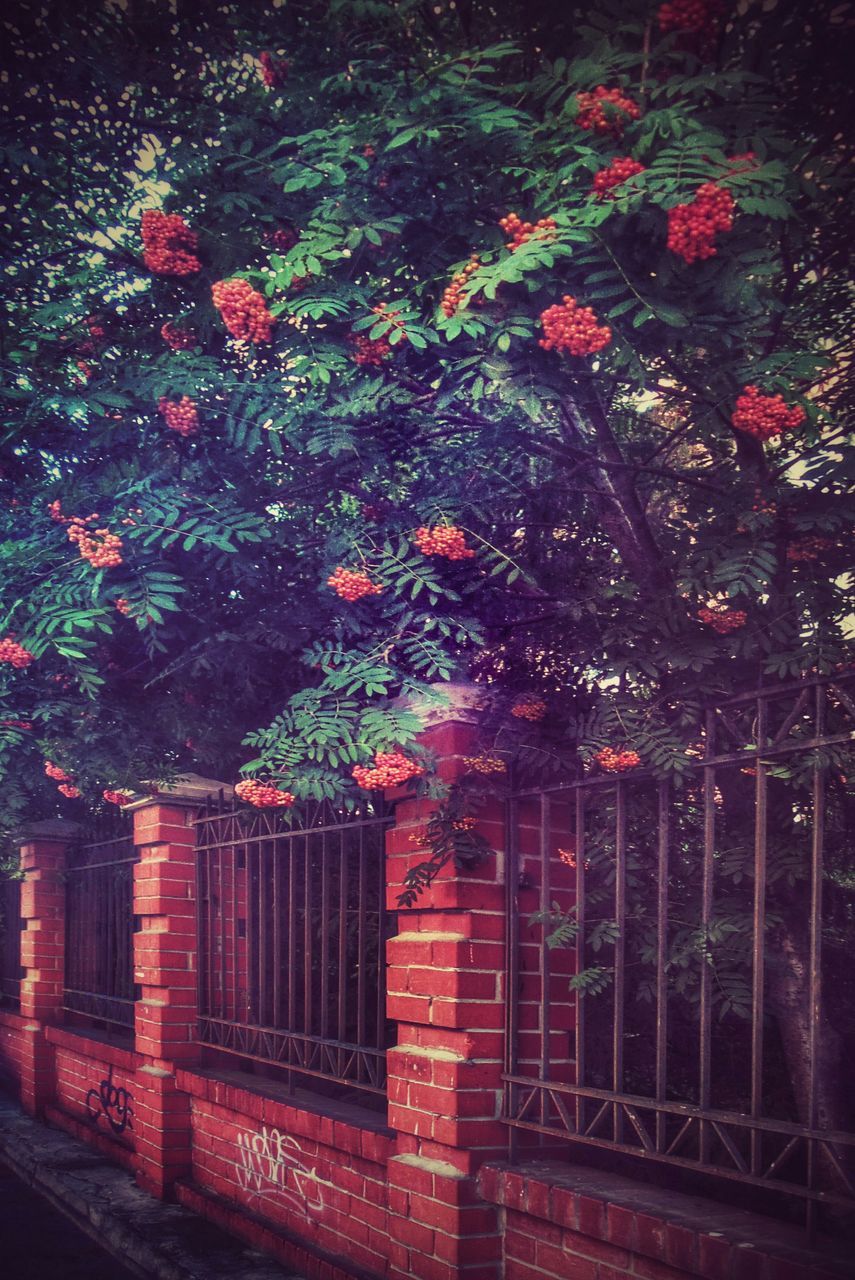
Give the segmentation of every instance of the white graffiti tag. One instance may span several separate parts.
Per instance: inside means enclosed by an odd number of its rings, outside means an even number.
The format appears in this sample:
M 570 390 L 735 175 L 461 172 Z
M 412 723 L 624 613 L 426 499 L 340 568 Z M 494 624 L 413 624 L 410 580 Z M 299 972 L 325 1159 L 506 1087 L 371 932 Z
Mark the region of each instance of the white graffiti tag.
M 272 1195 L 291 1201 L 299 1210 L 317 1212 L 323 1209 L 324 1203 L 321 1188 L 322 1182 L 315 1168 L 309 1169 L 303 1161 L 303 1154 L 295 1138 L 264 1126 L 261 1133 L 239 1132 L 237 1137 L 238 1155 L 237 1175 L 239 1184 L 243 1190 L 263 1196 Z

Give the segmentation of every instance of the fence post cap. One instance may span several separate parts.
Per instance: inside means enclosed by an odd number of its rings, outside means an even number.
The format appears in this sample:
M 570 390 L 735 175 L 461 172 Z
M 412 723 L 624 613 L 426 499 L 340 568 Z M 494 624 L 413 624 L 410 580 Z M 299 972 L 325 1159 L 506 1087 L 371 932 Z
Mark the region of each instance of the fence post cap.
M 122 806 L 123 812 L 131 812 L 155 803 L 184 804 L 195 806 L 202 804 L 209 796 L 217 795 L 221 790 L 225 798 L 231 799 L 234 790 L 232 785 L 191 772 L 184 774 L 167 784 L 152 784 L 153 791 L 149 793 L 137 793 L 132 800 Z
M 67 819 L 53 818 L 28 823 L 17 832 L 17 840 L 21 843 L 28 843 L 39 840 L 56 841 L 70 841 L 76 839 L 83 829 L 81 824 Z
M 406 702 L 407 707 L 421 720 L 423 729 L 451 722 L 476 723 L 484 701 L 484 688 L 469 682 L 451 681 L 431 685 L 431 694 L 410 696 Z

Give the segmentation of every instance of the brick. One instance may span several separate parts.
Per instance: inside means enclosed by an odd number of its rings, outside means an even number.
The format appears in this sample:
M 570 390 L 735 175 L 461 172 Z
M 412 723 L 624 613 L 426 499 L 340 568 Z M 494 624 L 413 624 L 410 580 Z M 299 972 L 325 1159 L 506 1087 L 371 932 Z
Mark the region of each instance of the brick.
M 690 1272 L 695 1270 L 698 1252 L 697 1247 L 697 1233 L 691 1229 L 671 1223 L 666 1225 L 665 1260 L 671 1265 L 679 1269 Z
M 606 1212 L 606 1229 L 605 1233 L 607 1240 L 613 1244 L 632 1249 L 635 1244 L 635 1219 L 632 1211 L 616 1204 L 608 1204 Z
M 728 1240 L 717 1233 L 700 1234 L 698 1241 L 698 1272 L 706 1280 L 729 1280 L 730 1272 L 730 1260 L 731 1246 Z

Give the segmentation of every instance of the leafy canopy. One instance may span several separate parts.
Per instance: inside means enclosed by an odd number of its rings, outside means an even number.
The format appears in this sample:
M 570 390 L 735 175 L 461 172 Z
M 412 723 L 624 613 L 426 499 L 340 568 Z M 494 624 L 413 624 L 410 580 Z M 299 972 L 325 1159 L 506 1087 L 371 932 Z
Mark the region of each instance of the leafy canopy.
M 0 753 L 6 821 L 68 805 L 42 771 L 46 757 L 68 772 L 91 805 L 102 791 L 191 769 L 230 779 L 244 766 L 304 797 L 353 801 L 352 766 L 411 742 L 418 726 L 407 699 L 452 678 L 475 677 L 486 690 L 485 747 L 539 772 L 587 761 L 605 745 L 631 750 L 661 774 L 685 770 L 701 703 L 762 681 L 831 669 L 846 660 L 851 464 L 845 131 L 844 5 L 743 5 L 708 49 L 658 27 L 655 5 L 594 0 L 590 5 L 424 5 L 408 0 L 267 5 L 20 4 L 9 12 L 4 154 L 5 410 L 0 436 L 0 629 L 35 656 L 25 669 L 0 663 Z M 668 248 L 668 213 L 708 182 L 734 198 L 732 229 L 715 236 L 716 255 L 690 263 Z M 139 219 L 146 208 L 180 215 L 195 234 L 201 270 L 185 276 L 156 274 L 143 261 Z M 610 341 L 591 357 L 544 349 L 540 315 L 568 295 L 610 329 Z M 276 319 L 270 343 L 235 340 L 211 301 L 213 283 L 247 280 Z M 732 427 L 732 410 L 746 384 L 806 411 L 804 425 L 766 444 Z M 121 537 L 121 564 L 95 568 L 48 510 L 52 503 Z M 637 120 L 605 106 L 605 132 L 583 127 L 577 94 L 615 87 L 639 107 Z M 454 561 L 418 550 L 416 530 L 452 524 L 475 556 Z M 337 566 L 365 571 L 382 592 L 346 602 L 326 582 Z M 597 199 L 593 175 L 631 155 L 644 171 Z M 512 249 L 498 222 L 508 214 L 555 223 Z M 186 397 L 195 404 L 199 430 L 181 436 L 157 407 Z M 701 608 L 742 610 L 745 623 L 722 635 L 697 617 Z M 542 723 L 511 714 L 522 694 L 546 701 Z M 165 322 L 191 335 L 184 350 L 171 350 L 160 333 Z M 265 86 L 259 54 L 270 53 L 276 84 Z

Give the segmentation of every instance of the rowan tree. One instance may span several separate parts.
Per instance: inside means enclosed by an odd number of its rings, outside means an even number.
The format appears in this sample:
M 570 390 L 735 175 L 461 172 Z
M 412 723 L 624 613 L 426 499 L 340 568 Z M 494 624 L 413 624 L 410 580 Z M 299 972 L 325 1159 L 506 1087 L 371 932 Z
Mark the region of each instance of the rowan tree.
M 3 665 L 5 802 L 17 810 L 45 801 L 41 759 L 59 759 L 88 796 L 190 766 L 230 777 L 245 763 L 302 797 L 352 795 L 351 769 L 378 750 L 407 746 L 417 726 L 399 697 L 462 672 L 484 681 L 507 755 L 589 763 L 601 748 L 631 751 L 659 771 L 680 771 L 699 701 L 765 679 L 829 670 L 842 661 L 850 509 L 841 495 L 848 463 L 844 176 L 837 9 L 751 6 L 693 33 L 644 3 L 551 13 L 338 3 L 319 37 L 318 4 L 273 6 L 249 20 L 243 6 L 87 8 L 83 22 L 53 5 L 12 10 L 6 103 L 11 198 L 5 208 L 8 400 L 3 439 L 5 634 L 35 657 L 26 668 Z M 545 723 L 510 714 L 526 692 L 546 699 Z M 460 557 L 435 541 L 460 538 Z

